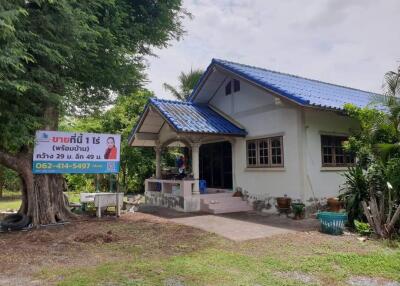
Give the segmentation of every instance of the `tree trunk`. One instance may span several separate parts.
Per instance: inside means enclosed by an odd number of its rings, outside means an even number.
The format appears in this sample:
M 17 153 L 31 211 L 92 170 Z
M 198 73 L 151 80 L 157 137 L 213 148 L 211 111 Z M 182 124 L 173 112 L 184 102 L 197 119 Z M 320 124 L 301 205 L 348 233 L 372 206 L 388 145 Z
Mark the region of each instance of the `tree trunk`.
M 5 184 L 4 180 L 3 175 L 2 169 L 0 167 L 0 198 L 4 197 L 3 196 L 3 187 Z
M 390 218 L 390 222 L 385 226 L 387 231 L 388 235 L 391 235 L 394 229 L 394 227 L 397 222 L 400 218 L 400 206 L 398 206 L 393 216 L 393 217 Z
M 13 155 L 0 151 L 0 164 L 5 166 L 14 170 L 19 174 L 22 181 L 22 203 L 19 212 L 25 214 L 30 217 L 31 223 L 35 226 L 65 221 L 76 216 L 70 211 L 65 203 L 63 192 L 65 189 L 65 182 L 63 176 L 57 174 L 35 175 L 32 174 L 32 156 L 29 154 L 23 154 Z

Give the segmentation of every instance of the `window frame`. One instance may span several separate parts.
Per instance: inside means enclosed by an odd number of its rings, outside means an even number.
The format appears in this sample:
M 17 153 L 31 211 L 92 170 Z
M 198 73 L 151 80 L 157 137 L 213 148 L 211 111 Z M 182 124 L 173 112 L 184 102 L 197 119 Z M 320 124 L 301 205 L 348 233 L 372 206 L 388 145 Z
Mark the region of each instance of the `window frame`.
M 233 93 L 239 92 L 241 89 L 241 85 L 240 80 L 236 79 L 233 79 Z
M 331 145 L 324 145 L 323 142 L 323 137 L 329 137 L 334 138 L 333 142 L 338 139 L 342 141 L 348 140 L 348 136 L 346 135 L 321 134 L 320 134 L 321 156 L 321 166 L 324 168 L 330 168 L 345 167 L 354 166 L 355 164 L 356 159 L 354 155 L 345 151 L 342 145 L 341 146 L 333 144 Z M 324 148 L 330 148 L 330 156 L 332 156 L 332 163 L 328 163 L 324 162 L 325 153 L 324 152 Z M 336 153 L 337 149 L 341 149 L 342 153 L 338 152 L 338 156 L 342 156 L 343 158 L 343 163 L 337 163 L 336 161 L 337 157 Z M 350 158 L 351 162 L 348 162 L 348 158 Z
M 265 137 L 261 138 L 253 139 L 246 140 L 246 164 L 247 168 L 283 168 L 284 166 L 284 153 L 283 138 L 282 134 L 277 136 Z M 280 152 L 279 157 L 280 155 L 281 161 L 279 164 L 275 163 L 276 164 L 272 163 L 272 146 L 271 142 L 278 138 L 280 142 L 280 149 L 279 147 Z M 262 156 L 267 159 L 267 163 L 265 164 L 261 164 L 260 161 L 261 156 L 260 155 L 260 143 L 267 141 L 267 156 Z M 251 144 L 254 143 L 256 148 L 255 147 L 256 155 L 256 164 L 249 164 L 249 144 Z
M 230 80 L 225 86 L 225 96 L 227 96 L 233 93 L 232 90 L 232 81 Z
M 240 80 L 236 79 L 230 79 L 225 86 L 225 96 L 227 96 L 235 93 L 240 92 L 241 88 L 241 84 Z

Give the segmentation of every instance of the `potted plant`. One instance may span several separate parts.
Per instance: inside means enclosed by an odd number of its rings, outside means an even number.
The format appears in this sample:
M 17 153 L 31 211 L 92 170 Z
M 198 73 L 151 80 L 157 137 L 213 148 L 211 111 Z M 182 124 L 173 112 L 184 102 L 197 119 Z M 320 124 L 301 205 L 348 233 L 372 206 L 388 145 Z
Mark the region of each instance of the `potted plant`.
M 296 202 L 298 203 L 293 203 L 291 204 L 293 213 L 294 213 L 294 219 L 300 219 L 304 218 L 304 216 L 305 204 L 300 202 Z
M 333 212 L 338 212 L 340 211 L 342 207 L 342 203 L 339 199 L 335 197 L 330 197 L 332 198 L 328 198 L 327 201 L 328 209 Z
M 287 197 L 287 195 L 284 195 L 284 197 L 278 197 L 276 198 L 277 204 L 278 209 L 290 209 L 291 199 L 290 197 Z
M 241 187 L 237 187 L 235 192 L 233 193 L 233 197 L 243 197 L 242 189 Z

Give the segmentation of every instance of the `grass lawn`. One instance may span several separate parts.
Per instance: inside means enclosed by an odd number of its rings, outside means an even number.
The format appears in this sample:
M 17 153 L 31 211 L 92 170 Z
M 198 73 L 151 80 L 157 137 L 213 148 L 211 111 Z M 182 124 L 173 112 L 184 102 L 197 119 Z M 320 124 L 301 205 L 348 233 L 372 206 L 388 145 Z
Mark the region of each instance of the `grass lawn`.
M 14 210 L 18 210 L 21 204 L 21 200 L 19 199 L 9 199 L 11 200 L 6 199 L 4 200 L 0 200 L 0 213 L 1 211 Z
M 0 212 L 10 210 L 18 210 L 21 204 L 21 199 L 18 197 L 22 194 L 19 192 L 12 192 L 8 190 L 3 190 L 2 196 L 0 199 Z
M 352 281 L 361 281 L 373 279 L 381 285 L 388 282 L 400 281 L 400 250 L 377 241 L 360 242 L 355 236 L 344 236 L 336 237 L 313 232 L 296 233 L 242 242 L 234 242 L 203 231 L 169 222 L 165 219 L 142 213 L 126 214 L 119 220 L 112 219 L 104 220 L 89 219 L 73 223 L 61 228 L 33 231 L 28 233 L 19 233 L 7 234 L 1 239 L 3 253 L 0 265 L 0 286 L 5 281 L 10 285 L 23 285 L 33 281 L 40 281 L 41 285 L 217 285 L 347 285 Z
M 1 211 L 14 210 L 18 210 L 21 204 L 21 200 L 17 198 L 16 197 L 21 194 L 18 193 L 5 191 L 3 194 L 3 198 L 0 199 L 0 213 Z M 74 202 L 78 203 L 80 201 L 80 197 L 79 193 L 69 192 L 67 192 L 70 202 Z

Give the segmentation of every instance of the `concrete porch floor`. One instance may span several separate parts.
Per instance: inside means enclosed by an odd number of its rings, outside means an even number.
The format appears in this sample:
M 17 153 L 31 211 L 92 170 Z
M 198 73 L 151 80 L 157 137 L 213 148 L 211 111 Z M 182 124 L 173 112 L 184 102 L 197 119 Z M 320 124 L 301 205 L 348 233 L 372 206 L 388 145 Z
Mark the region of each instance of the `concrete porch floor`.
M 315 219 L 294 220 L 283 215 L 271 214 L 265 214 L 261 215 L 254 212 L 246 212 L 215 215 L 200 213 L 184 213 L 161 207 L 156 207 L 144 206 L 140 208 L 140 212 L 148 213 L 168 219 L 172 222 L 200 229 L 217 234 L 231 240 L 238 241 L 242 241 L 261 238 L 270 237 L 274 235 L 297 232 L 314 231 L 319 229 L 319 222 Z

